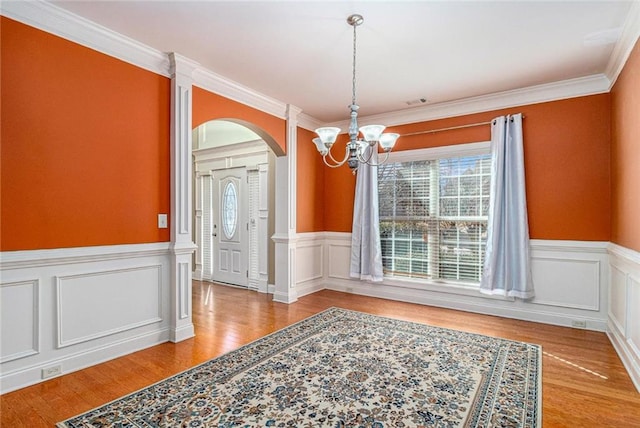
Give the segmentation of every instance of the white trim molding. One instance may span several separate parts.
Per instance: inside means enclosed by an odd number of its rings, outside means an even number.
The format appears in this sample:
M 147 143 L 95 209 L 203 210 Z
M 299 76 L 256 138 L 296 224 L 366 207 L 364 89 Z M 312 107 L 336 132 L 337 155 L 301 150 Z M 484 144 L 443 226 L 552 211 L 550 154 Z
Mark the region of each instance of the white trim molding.
M 326 262 L 325 264 L 326 254 L 324 242 L 326 235 L 322 232 L 310 233 L 298 234 L 296 241 L 297 257 L 298 263 L 296 263 L 296 281 L 295 285 L 298 296 L 306 295 L 324 289 Z
M 170 286 L 169 282 L 172 252 L 168 243 L 155 243 L 44 250 L 6 252 L 0 253 L 0 291 L 2 338 L 0 362 L 0 392 L 4 393 L 40 382 L 44 379 L 42 370 L 58 366 L 62 375 L 170 340 Z
M 608 249 L 610 257 L 610 296 L 609 300 L 607 333 L 638 391 L 640 392 L 640 252 L 636 251 L 611 243 Z
M 286 133 L 286 142 L 287 146 L 286 155 L 276 158 L 276 183 L 275 234 L 271 237 L 275 244 L 275 289 L 273 300 L 284 303 L 292 303 L 297 300 L 296 285 L 296 222 L 297 208 L 296 203 L 297 173 L 297 136 L 298 116 L 302 110 L 292 105 L 288 105 L 287 110 Z
M 608 62 L 605 73 L 610 81 L 609 90 L 613 88 L 617 79 L 622 71 L 627 60 L 640 36 L 640 2 L 634 0 L 631 4 L 626 20 L 622 28 L 622 32 L 620 37 L 616 44 Z
M 620 73 L 640 33 L 640 3 L 632 2 L 621 36 L 616 45 L 604 73 L 556 82 L 452 101 L 439 103 L 359 118 L 362 124 L 385 123 L 390 126 L 421 122 L 531 104 L 609 92 Z M 49 2 L 37 0 L 33 1 L 10 1 L 2 3 L 2 14 L 8 17 L 164 76 L 171 77 L 170 60 L 167 54 L 65 10 Z M 280 118 L 287 118 L 287 102 L 274 99 L 198 65 L 193 72 L 194 85 Z M 320 126 L 337 126 L 343 129 L 349 128 L 347 121 L 325 124 L 303 113 L 298 119 L 298 126 L 312 131 Z
M 60 348 L 88 342 L 100 338 L 162 321 L 162 264 L 154 264 L 130 267 L 126 269 L 113 269 L 55 276 L 55 290 L 57 338 L 56 348 Z M 129 296 L 125 300 L 120 296 Z M 87 319 L 91 319 L 92 323 L 87 323 Z M 112 314 L 119 314 L 115 318 Z M 122 307 L 128 304 L 129 308 Z
M 170 339 L 174 343 L 193 337 L 195 332 L 192 320 L 192 253 L 198 248 L 192 241 L 193 212 L 192 189 L 193 184 L 192 141 L 192 74 L 197 64 L 175 53 L 169 55 L 171 62 L 171 141 L 170 147 L 171 169 L 171 229 L 171 273 L 170 280 L 171 298 Z
M 2 15 L 89 48 L 166 77 L 170 76 L 170 64 L 168 56 L 164 53 L 89 20 L 74 14 L 52 3 L 45 1 L 35 0 L 37 1 L 6 1 L 2 3 Z
M 2 2 L 2 15 L 55 35 L 163 76 L 168 77 L 172 75 L 170 54 L 158 50 L 70 12 L 50 2 L 37 0 L 33 1 L 18 1 Z M 286 117 L 286 103 L 274 99 L 209 70 L 192 61 L 195 66 L 193 72 L 194 85 L 283 119 Z
M 312 289 L 327 289 L 422 304 L 570 327 L 577 327 L 600 331 L 606 331 L 606 313 L 608 294 L 607 286 L 608 270 L 606 242 L 531 240 L 533 277 L 537 297 L 529 301 L 482 295 L 476 287 L 462 284 L 443 285 L 442 283 L 394 278 L 387 278 L 381 283 L 372 283 L 351 279 L 349 275 L 350 246 L 351 242 L 350 233 L 326 232 L 311 233 L 298 234 L 297 241 L 298 252 L 297 271 L 301 273 L 295 286 L 303 292 L 312 285 Z M 322 246 L 322 256 L 318 255 L 317 246 Z M 302 247 L 310 249 L 301 252 Z M 317 266 L 320 259 L 323 266 Z
M 610 79 L 602 73 L 594 75 L 534 86 L 445 102 L 431 104 L 423 106 L 359 118 L 361 125 L 384 123 L 388 126 L 403 125 L 472 114 L 558 100 L 605 93 L 609 92 L 610 86 Z M 348 121 L 345 120 L 325 125 L 348 129 Z
M 194 72 L 193 76 L 194 80 L 194 85 L 232 100 L 238 102 L 282 119 L 286 119 L 287 104 L 267 96 L 227 78 L 213 72 L 202 67 L 198 67 Z
M 40 352 L 40 317 L 41 307 L 39 295 L 40 291 L 40 279 L 29 279 L 21 281 L 0 283 L 0 325 L 1 331 L 0 364 L 36 355 Z

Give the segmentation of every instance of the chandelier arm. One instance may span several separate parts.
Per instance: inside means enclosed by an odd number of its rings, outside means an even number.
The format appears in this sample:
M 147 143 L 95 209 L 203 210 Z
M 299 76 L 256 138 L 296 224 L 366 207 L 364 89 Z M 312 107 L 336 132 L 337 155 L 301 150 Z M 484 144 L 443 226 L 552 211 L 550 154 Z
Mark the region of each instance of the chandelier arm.
M 327 155 L 325 155 L 324 157 L 323 155 L 323 160 L 326 166 L 330 167 L 331 168 L 337 168 L 343 166 L 346 161 L 346 159 L 342 162 L 337 162 L 334 164 L 327 162 Z M 329 155 L 329 156 L 335 163 L 335 160 Z
M 370 148 L 368 157 L 365 160 L 364 156 L 360 153 L 357 154 L 358 160 L 363 163 L 366 163 L 372 165 L 368 162 L 372 159 L 374 151 L 375 149 L 377 152 L 377 146 L 374 147 L 376 148 L 372 147 Z
M 328 155 L 332 162 L 333 162 L 339 166 L 344 165 L 347 160 L 349 156 L 349 149 L 347 145 L 346 150 L 346 151 L 344 159 L 341 161 L 337 161 L 332 155 L 331 150 L 328 151 Z
M 323 157 L 323 162 L 324 160 L 325 165 L 331 168 L 338 168 L 344 165 L 344 163 L 336 164 L 331 164 L 327 162 L 326 157 Z
M 383 160 L 376 163 L 374 163 L 368 162 L 371 160 L 371 156 L 367 161 L 362 160 L 361 162 L 371 166 L 376 166 L 376 167 L 384 164 L 387 162 L 389 155 L 390 152 L 385 152 L 385 156 Z

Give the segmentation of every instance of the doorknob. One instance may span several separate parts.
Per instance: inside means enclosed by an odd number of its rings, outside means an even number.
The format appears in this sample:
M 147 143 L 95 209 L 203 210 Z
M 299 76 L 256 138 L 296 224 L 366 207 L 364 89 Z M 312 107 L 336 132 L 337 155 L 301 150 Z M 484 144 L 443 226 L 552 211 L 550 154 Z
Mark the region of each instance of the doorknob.
M 215 233 L 214 233 L 211 235 L 215 237 L 218 235 Z

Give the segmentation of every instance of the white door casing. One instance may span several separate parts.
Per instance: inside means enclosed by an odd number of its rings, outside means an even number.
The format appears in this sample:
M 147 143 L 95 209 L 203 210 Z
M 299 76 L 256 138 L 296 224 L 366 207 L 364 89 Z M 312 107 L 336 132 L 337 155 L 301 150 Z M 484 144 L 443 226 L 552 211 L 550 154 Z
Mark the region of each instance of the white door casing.
M 246 168 L 242 167 L 213 171 L 213 189 L 212 212 L 213 274 L 211 278 L 215 281 L 248 287 L 248 242 L 249 238 L 248 227 L 248 208 L 247 177 Z

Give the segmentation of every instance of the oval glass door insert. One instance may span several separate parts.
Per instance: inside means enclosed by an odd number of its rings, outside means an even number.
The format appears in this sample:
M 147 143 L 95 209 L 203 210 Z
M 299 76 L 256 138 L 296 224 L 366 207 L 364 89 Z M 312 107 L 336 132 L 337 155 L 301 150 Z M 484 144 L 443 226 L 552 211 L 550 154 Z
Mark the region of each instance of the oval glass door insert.
M 231 239 L 234 235 L 237 227 L 238 211 L 238 200 L 236 187 L 232 181 L 229 181 L 225 186 L 223 193 L 222 210 L 222 224 L 224 233 L 227 239 Z

